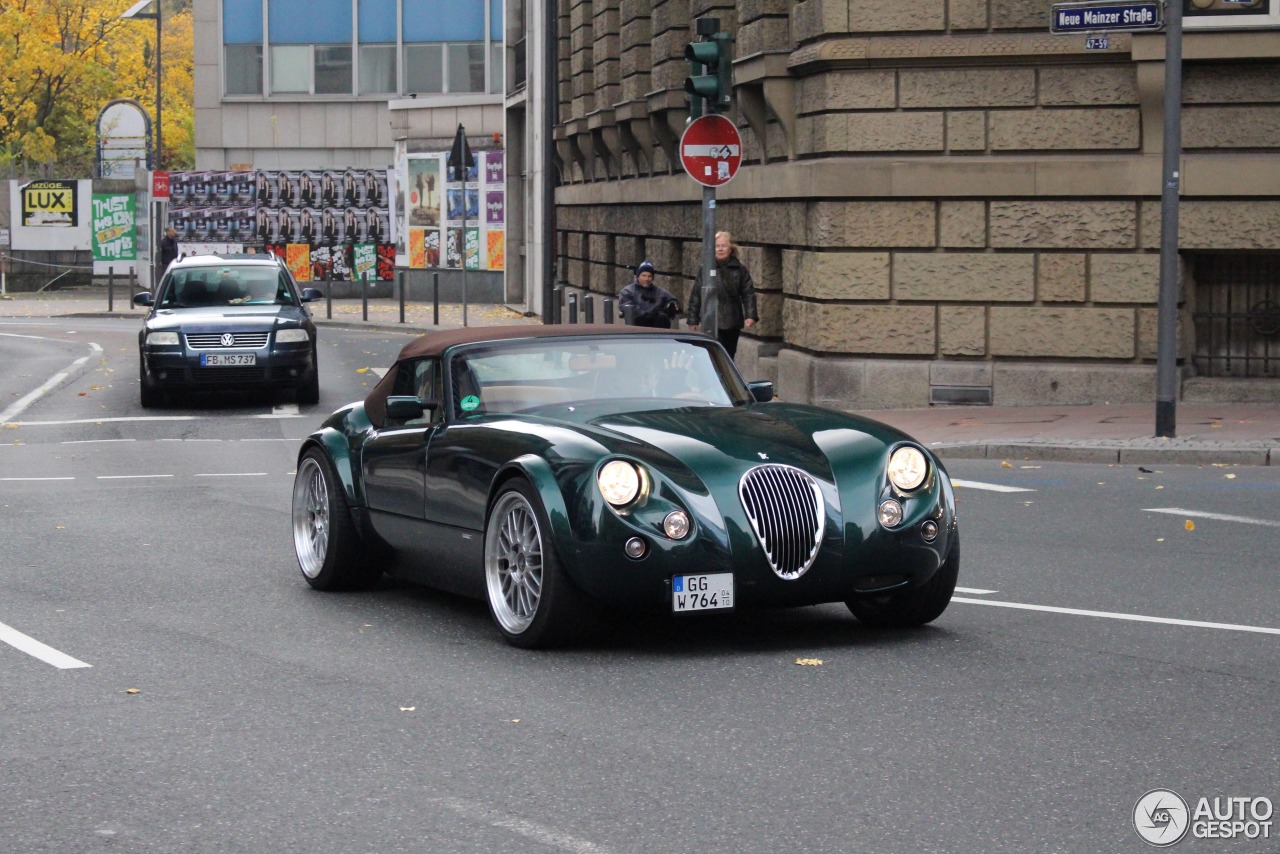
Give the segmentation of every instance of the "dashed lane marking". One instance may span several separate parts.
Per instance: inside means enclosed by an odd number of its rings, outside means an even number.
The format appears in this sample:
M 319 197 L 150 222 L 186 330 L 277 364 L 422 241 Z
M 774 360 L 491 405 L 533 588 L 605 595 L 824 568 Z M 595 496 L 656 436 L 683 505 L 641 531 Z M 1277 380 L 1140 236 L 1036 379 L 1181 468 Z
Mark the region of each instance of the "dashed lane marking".
M 1178 508 L 1148 508 L 1143 511 L 1148 512 L 1213 520 L 1217 521 L 1232 522 L 1272 527 L 1280 527 L 1280 521 L 1262 519 Z
M 7 625 L 0 623 L 0 640 L 15 648 L 59 669 L 88 668 L 92 666 L 38 641 Z
M 957 479 L 953 479 L 952 484 L 957 487 L 1004 493 L 1010 493 L 1033 492 L 1037 490 L 1010 486 L 1005 485 Z

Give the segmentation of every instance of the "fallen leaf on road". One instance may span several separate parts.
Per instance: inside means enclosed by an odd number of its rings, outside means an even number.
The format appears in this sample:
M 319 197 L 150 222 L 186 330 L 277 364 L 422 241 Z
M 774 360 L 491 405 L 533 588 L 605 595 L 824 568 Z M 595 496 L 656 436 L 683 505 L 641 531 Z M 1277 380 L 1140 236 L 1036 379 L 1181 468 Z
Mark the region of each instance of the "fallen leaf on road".
M 408 707 L 400 707 L 400 711 L 405 712 L 412 712 L 416 710 L 416 706 L 410 706 Z
M 1140 472 L 1147 473 L 1152 473 L 1152 470 L 1146 468 L 1139 465 L 1138 469 Z
M 521 719 L 511 719 L 510 723 L 511 722 L 517 724 L 521 722 Z
M 1227 479 L 1234 479 L 1236 478 L 1236 474 L 1232 473 L 1230 473 L 1223 476 Z
M 1001 462 L 1001 468 L 1013 468 L 1013 464 L 1006 460 Z
M 77 396 L 87 396 L 87 392 L 81 392 L 77 394 L 79 395 Z
M 1154 488 L 1158 490 L 1164 489 L 1164 486 L 1162 485 L 1158 485 Z
M 134 688 L 126 689 L 125 693 L 130 694 L 136 694 L 141 693 L 140 689 Z
M 1165 537 L 1164 539 L 1163 537 L 1161 538 L 1157 538 L 1156 542 L 1164 542 Z
M 365 367 L 356 370 L 356 373 L 361 374 L 367 373 L 369 370 L 369 368 Z
M 796 665 L 807 666 L 817 666 L 823 664 L 823 660 L 814 658 L 798 658 L 795 662 Z
M 1186 520 L 1185 525 L 1185 529 L 1188 531 L 1193 531 L 1195 528 L 1195 524 L 1193 520 Z

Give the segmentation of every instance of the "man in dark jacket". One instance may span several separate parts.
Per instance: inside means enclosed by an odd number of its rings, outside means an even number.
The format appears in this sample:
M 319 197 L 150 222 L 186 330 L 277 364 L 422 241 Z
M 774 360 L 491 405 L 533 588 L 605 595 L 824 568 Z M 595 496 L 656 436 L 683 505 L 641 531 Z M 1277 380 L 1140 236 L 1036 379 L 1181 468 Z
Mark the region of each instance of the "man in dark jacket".
M 619 296 L 619 308 L 625 319 L 629 307 L 631 311 L 631 322 L 637 326 L 660 328 L 671 328 L 671 319 L 679 310 L 679 304 L 672 293 L 654 284 L 655 268 L 651 261 L 646 260 L 637 265 L 635 279 L 622 290 Z
M 715 235 L 715 279 L 717 308 L 716 329 L 706 329 L 708 334 L 714 333 L 731 357 L 735 356 L 741 329 L 751 327 L 759 320 L 755 288 L 750 272 L 738 257 L 738 248 L 733 242 L 730 233 L 722 230 Z M 704 272 L 700 269 L 691 292 L 687 317 L 690 329 L 696 331 L 702 323 L 701 314 L 704 278 Z
M 165 230 L 165 233 L 160 242 L 160 272 L 163 273 L 168 267 L 170 263 L 177 259 L 179 251 L 176 229 L 172 226 L 168 226 Z

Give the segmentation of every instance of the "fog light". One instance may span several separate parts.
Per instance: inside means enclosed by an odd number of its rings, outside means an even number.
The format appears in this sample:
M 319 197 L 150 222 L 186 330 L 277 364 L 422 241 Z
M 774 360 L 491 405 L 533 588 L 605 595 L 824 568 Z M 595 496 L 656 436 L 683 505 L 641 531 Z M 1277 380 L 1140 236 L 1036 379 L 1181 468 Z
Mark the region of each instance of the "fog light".
M 625 543 L 624 550 L 628 557 L 634 559 L 638 559 L 644 556 L 647 550 L 646 544 L 644 540 L 638 537 L 632 537 Z
M 295 368 L 291 368 L 289 371 L 290 376 L 293 377 L 297 377 L 298 375 L 298 370 Z
M 878 508 L 878 516 L 880 524 L 887 528 L 893 528 L 898 526 L 901 522 L 903 518 L 903 509 L 901 504 L 897 500 L 889 499 L 882 502 Z
M 669 513 L 665 518 L 663 524 L 664 533 L 673 540 L 679 540 L 685 538 L 690 533 L 690 521 L 687 513 L 681 510 L 676 510 Z
M 932 520 L 926 520 L 921 527 L 921 533 L 924 540 L 931 543 L 938 535 L 938 524 Z

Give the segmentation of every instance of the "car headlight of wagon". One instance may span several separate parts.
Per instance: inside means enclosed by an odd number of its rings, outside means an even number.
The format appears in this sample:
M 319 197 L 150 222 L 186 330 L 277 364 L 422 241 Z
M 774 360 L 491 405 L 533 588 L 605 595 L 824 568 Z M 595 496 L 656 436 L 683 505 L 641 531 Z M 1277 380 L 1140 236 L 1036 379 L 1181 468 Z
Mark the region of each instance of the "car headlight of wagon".
M 149 332 L 146 337 L 145 342 L 147 346 L 175 346 L 179 344 L 179 337 L 177 332 Z
M 296 343 L 307 342 L 309 339 L 309 334 L 305 329 L 297 328 L 292 329 L 284 329 L 277 331 L 276 336 L 277 343 Z
M 634 501 L 641 493 L 644 483 L 644 472 L 635 464 L 622 460 L 612 460 L 601 467 L 597 475 L 597 483 L 602 495 L 608 503 L 614 507 L 623 507 Z
M 918 488 L 923 484 L 928 474 L 928 464 L 923 452 L 916 447 L 905 445 L 898 448 L 891 454 L 887 469 L 889 479 L 895 488 L 906 493 Z

